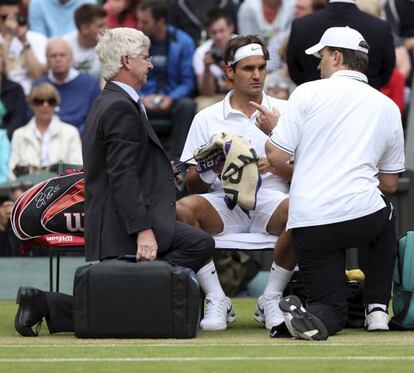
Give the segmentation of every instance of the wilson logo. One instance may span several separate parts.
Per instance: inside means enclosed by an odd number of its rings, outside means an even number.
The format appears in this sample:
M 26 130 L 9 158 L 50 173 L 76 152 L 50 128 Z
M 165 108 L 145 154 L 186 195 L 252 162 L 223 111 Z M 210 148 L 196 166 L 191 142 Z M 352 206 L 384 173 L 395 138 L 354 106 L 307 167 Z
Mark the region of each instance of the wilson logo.
M 68 231 L 71 232 L 84 232 L 84 213 L 64 213 L 64 216 L 66 220 L 66 226 Z

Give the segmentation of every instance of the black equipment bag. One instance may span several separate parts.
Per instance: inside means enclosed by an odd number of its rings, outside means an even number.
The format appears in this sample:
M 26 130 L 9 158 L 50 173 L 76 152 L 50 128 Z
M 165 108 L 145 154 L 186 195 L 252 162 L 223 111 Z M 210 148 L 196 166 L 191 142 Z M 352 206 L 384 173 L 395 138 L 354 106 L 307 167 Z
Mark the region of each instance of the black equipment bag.
M 74 282 L 74 317 L 75 335 L 80 338 L 194 338 L 197 334 L 200 318 L 201 303 L 200 296 L 200 288 L 193 271 L 187 268 L 175 266 L 165 261 L 141 262 L 133 262 L 134 256 L 125 257 L 79 267 L 76 271 Z

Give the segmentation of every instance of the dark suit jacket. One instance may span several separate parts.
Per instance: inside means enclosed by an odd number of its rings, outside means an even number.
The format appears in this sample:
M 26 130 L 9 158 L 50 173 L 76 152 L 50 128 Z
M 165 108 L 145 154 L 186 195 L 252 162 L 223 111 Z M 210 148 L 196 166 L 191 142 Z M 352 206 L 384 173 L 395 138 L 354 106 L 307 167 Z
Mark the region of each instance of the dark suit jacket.
M 392 73 L 395 63 L 395 53 L 392 34 L 389 25 L 384 21 L 359 10 L 355 4 L 338 2 L 330 3 L 325 8 L 307 16 L 293 20 L 287 54 L 287 60 L 289 73 L 293 81 L 298 85 L 308 81 L 316 80 L 320 78 L 320 74 L 317 68 L 320 59 L 305 54 L 305 50 L 319 42 L 321 37 L 326 29 L 337 26 L 348 26 L 355 29 L 361 33 L 370 46 L 369 55 L 369 64 L 367 74 L 370 85 L 378 89 L 387 83 Z
M 85 174 L 85 248 L 87 260 L 97 260 L 127 254 L 135 254 L 137 246 L 136 241 L 138 232 L 148 228 L 153 228 L 158 244 L 158 253 L 165 252 L 170 247 L 175 229 L 175 187 L 172 169 L 168 158 L 150 124 L 137 105 L 123 89 L 110 81 L 95 101 L 88 116 L 83 137 L 83 155 Z

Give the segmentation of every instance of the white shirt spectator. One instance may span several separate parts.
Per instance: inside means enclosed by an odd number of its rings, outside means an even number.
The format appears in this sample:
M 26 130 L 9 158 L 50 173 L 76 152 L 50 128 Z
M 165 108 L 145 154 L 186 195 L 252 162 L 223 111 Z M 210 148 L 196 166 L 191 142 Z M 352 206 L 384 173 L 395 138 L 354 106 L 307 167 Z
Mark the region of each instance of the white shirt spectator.
M 17 82 L 23 87 L 26 96 L 29 94 L 31 89 L 33 80 L 30 76 L 26 65 L 23 65 L 21 59 L 21 54 L 23 51 L 23 44 L 15 35 L 11 42 L 9 52 L 8 76 L 10 80 Z M 46 49 L 47 39 L 43 34 L 29 30 L 26 35 L 29 45 L 40 64 L 46 64 Z M 0 33 L 0 43 L 4 43 L 3 37 Z
M 86 74 L 92 75 L 98 78 L 100 77 L 100 66 L 99 59 L 94 47 L 90 48 L 84 48 L 79 45 L 78 40 L 78 31 L 74 31 L 63 36 L 63 40 L 64 39 L 69 42 L 72 50 L 73 62 L 72 66 L 79 71 Z
M 289 30 L 294 16 L 294 9 L 296 0 L 283 0 L 275 18 L 272 22 L 268 22 L 264 16 L 263 5 L 262 0 L 245 0 L 241 5 L 238 12 L 238 30 L 240 35 L 256 34 L 267 44 L 271 37 L 280 32 L 287 31 Z
M 295 167 L 290 189 L 289 216 L 287 228 L 308 227 L 346 221 L 369 215 L 385 207 L 379 188 L 379 182 L 376 176 L 378 172 L 394 174 L 404 171 L 404 140 L 399 108 L 388 98 L 368 85 L 366 75 L 355 71 L 342 70 L 334 73 L 330 78 L 302 84 L 291 95 L 286 109 L 270 138 L 272 144 L 295 156 Z

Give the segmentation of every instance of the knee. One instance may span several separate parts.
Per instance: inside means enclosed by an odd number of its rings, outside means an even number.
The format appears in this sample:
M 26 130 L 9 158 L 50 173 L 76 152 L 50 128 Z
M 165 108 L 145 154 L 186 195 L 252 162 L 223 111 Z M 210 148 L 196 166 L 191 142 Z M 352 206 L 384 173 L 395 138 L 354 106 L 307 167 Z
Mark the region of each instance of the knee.
M 213 257 L 215 249 L 215 242 L 212 236 L 205 232 L 200 230 L 200 238 L 198 244 L 199 248 L 202 253 L 202 260 L 205 264 L 210 261 Z

